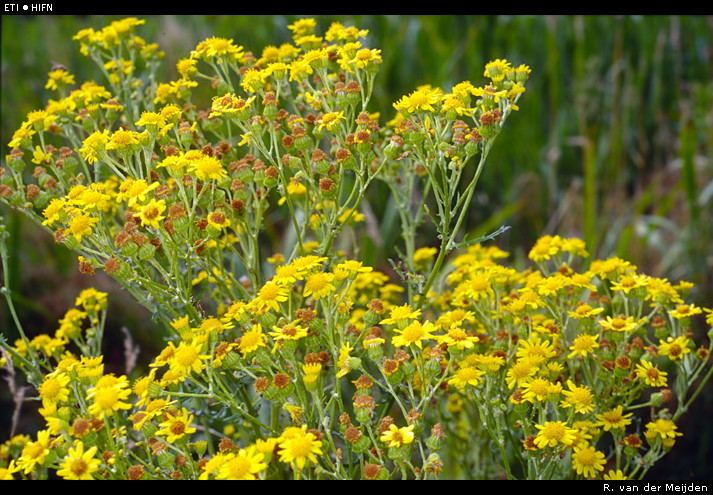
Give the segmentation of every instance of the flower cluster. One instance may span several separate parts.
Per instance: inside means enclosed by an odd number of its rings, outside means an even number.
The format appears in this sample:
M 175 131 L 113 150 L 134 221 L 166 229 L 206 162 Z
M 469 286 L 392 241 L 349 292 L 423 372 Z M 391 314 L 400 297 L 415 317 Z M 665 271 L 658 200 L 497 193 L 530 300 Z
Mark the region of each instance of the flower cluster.
M 105 70 L 110 89 L 88 81 L 78 88 L 68 71 L 51 71 L 47 85 L 61 98 L 30 114 L 13 137 L 0 180 L 0 198 L 52 231 L 55 239 L 77 252 L 82 274 L 104 269 L 154 314 L 170 336 L 144 374 L 106 373 L 101 350 L 108 296 L 91 288 L 81 293 L 54 333 L 28 339 L 19 321 L 20 339 L 11 345 L 0 338 L 4 367 L 23 372 L 37 392 L 45 427 L 32 436 L 16 435 L 0 446 L 0 478 L 253 479 L 499 477 L 557 478 L 640 477 L 676 443 L 677 422 L 711 376 L 710 349 L 693 338 L 692 319 L 703 318 L 713 328 L 713 312 L 685 302 L 690 285 L 644 275 L 619 258 L 591 261 L 581 239 L 543 236 L 530 251 L 531 267 L 508 266 L 508 253 L 458 236 L 491 147 L 522 95 L 531 69 L 499 59 L 486 64 L 482 88 L 463 81 L 447 92 L 425 85 L 395 102 L 396 117 L 386 125 L 367 110 L 382 52 L 366 45 L 367 31 L 335 22 L 321 35 L 314 19 L 301 19 L 289 26 L 294 43 L 265 47 L 259 56 L 228 39 L 209 37 L 176 64 L 177 80 L 157 84 L 152 72 L 162 53 L 133 33 L 144 22 L 131 18 L 76 34 L 81 50 Z M 375 179 L 391 188 L 400 219 L 405 253 L 393 276 L 366 265 L 349 249 L 367 212 L 361 208 L 365 192 Z M 428 218 L 438 231 L 441 246 L 417 246 L 419 228 Z M 192 90 L 203 84 L 215 93 L 211 101 L 193 100 Z M 282 228 L 279 246 L 264 241 Z M 36 167 L 26 174 L 29 155 Z M 0 241 L 4 270 L 8 258 Z

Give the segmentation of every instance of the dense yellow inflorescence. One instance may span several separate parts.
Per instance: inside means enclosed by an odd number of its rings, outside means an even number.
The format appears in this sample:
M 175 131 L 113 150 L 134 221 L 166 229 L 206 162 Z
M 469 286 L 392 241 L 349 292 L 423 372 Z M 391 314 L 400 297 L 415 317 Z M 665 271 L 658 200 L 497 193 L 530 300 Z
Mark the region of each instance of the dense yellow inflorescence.
M 108 88 L 91 81 L 79 85 L 67 70 L 52 70 L 46 87 L 58 94 L 45 109 L 31 112 L 14 135 L 0 181 L 0 197 L 52 231 L 56 240 L 77 252 L 82 273 L 103 269 L 153 312 L 171 336 L 142 377 L 106 372 L 101 347 L 108 295 L 93 289 L 84 290 L 53 332 L 4 344 L 3 365 L 24 372 L 36 390 L 46 427 L 32 436 L 17 435 L 0 446 L 0 479 L 58 477 L 69 479 L 180 479 L 517 477 L 618 479 L 643 476 L 679 438 L 676 422 L 701 390 L 700 378 L 710 378 L 710 348 L 694 340 L 691 321 L 700 319 L 713 328 L 713 311 L 685 302 L 691 284 L 647 276 L 620 258 L 590 261 L 582 240 L 545 235 L 529 251 L 532 267 L 509 267 L 505 251 L 457 238 L 488 152 L 524 90 L 531 69 L 499 59 L 486 64 L 484 87 L 461 81 L 448 91 L 423 85 L 394 104 L 396 115 L 387 125 L 367 110 L 382 52 L 365 45 L 366 30 L 334 23 L 321 35 L 314 19 L 302 19 L 289 26 L 294 42 L 252 53 L 230 39 L 209 37 L 176 64 L 177 80 L 157 84 L 153 76 L 163 53 L 134 33 L 144 21 L 128 17 L 99 30 L 85 29 L 75 35 L 81 51 L 105 70 Z M 349 235 L 366 217 L 360 202 L 374 178 L 389 185 L 402 222 L 405 255 L 394 278 L 346 255 Z M 260 235 L 278 211 L 287 216 L 284 252 L 265 255 Z M 439 233 L 440 246 L 416 246 L 416 229 L 429 219 Z M 214 92 L 210 100 L 191 99 L 201 84 Z M 411 198 L 418 187 L 425 192 L 416 210 Z M 26 183 L 27 158 L 35 165 Z

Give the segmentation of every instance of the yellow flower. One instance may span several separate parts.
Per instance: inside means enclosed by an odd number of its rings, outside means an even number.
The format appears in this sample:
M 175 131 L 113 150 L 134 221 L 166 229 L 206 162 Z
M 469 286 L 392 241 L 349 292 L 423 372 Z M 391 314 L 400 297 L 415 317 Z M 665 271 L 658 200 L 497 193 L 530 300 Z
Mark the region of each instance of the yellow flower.
M 296 324 L 297 320 L 293 322 L 286 324 L 281 327 L 273 326 L 273 331 L 269 333 L 275 341 L 279 341 L 298 340 L 307 336 L 308 330 L 304 327 Z
M 563 391 L 564 398 L 560 405 L 564 408 L 574 407 L 575 412 L 583 414 L 590 412 L 595 408 L 593 404 L 594 398 L 592 392 L 587 386 L 578 386 L 572 381 L 568 379 L 567 384 L 568 390 Z
M 126 376 L 117 377 L 111 374 L 107 374 L 100 378 L 94 387 L 90 388 L 87 397 L 93 402 L 89 407 L 89 412 L 94 416 L 100 419 L 112 415 L 115 411 L 131 409 L 131 404 L 122 401 L 127 399 L 131 393 Z
M 340 111 L 338 112 L 330 112 L 322 115 L 317 121 L 317 129 L 321 131 L 326 128 L 328 131 L 332 132 L 338 126 L 340 122 L 345 120 L 344 112 Z
M 270 74 L 266 71 L 254 69 L 250 69 L 242 75 L 241 87 L 248 93 L 254 93 L 263 88 L 267 79 Z
M 174 443 L 182 438 L 195 432 L 196 428 L 190 425 L 193 420 L 193 415 L 185 409 L 182 409 L 166 415 L 166 420 L 159 424 L 160 429 L 155 434 L 166 437 L 166 441 L 170 443 Z
M 184 58 L 179 60 L 176 64 L 176 69 L 180 76 L 185 79 L 191 78 L 197 71 L 196 64 L 197 66 L 197 60 L 190 58 Z
M 215 158 L 210 156 L 202 155 L 201 157 L 191 162 L 191 171 L 195 174 L 197 178 L 204 181 L 209 179 L 216 180 L 220 180 L 226 177 L 227 174 L 220 161 Z
M 413 260 L 416 265 L 423 264 L 429 261 L 434 258 L 438 251 L 436 247 L 423 247 L 416 250 L 413 255 Z
M 630 332 L 634 330 L 638 327 L 638 323 L 636 319 L 630 316 L 625 316 L 622 315 L 613 317 L 609 316 L 606 319 L 598 321 L 601 327 L 607 330 L 618 332 Z
M 675 361 L 681 360 L 686 354 L 690 352 L 690 344 L 691 342 L 689 338 L 685 336 L 680 336 L 675 338 L 669 337 L 664 341 L 660 341 L 658 348 L 660 355 L 666 356 Z
M 572 463 L 577 474 L 585 476 L 587 478 L 594 478 L 598 472 L 603 471 L 606 463 L 605 455 L 588 444 L 582 444 L 575 447 L 572 456 Z
M 101 464 L 101 460 L 93 458 L 97 452 L 97 448 L 95 445 L 84 452 L 84 444 L 80 441 L 76 441 L 73 447 L 69 448 L 68 453 L 60 464 L 61 469 L 57 470 L 57 475 L 68 480 L 90 480 L 94 479 L 93 474 L 98 471 Z
M 98 222 L 98 219 L 84 214 L 78 214 L 71 219 L 67 231 L 79 242 L 86 236 L 91 234 L 93 230 L 93 226 Z
M 234 44 L 233 40 L 219 37 L 210 37 L 200 42 L 191 53 L 191 58 L 197 58 L 205 60 L 209 60 L 218 57 L 225 57 L 240 62 L 243 60 L 244 54 L 243 47 Z
M 545 401 L 552 396 L 558 395 L 562 389 L 561 385 L 542 378 L 536 378 L 524 383 L 523 388 L 523 399 L 532 403 Z
M 414 432 L 414 425 L 405 426 L 400 428 L 393 424 L 390 424 L 389 429 L 381 433 L 380 440 L 392 448 L 396 448 L 413 443 L 415 437 Z
M 166 209 L 166 204 L 164 200 L 158 200 L 152 199 L 145 205 L 141 206 L 138 215 L 142 225 L 156 229 L 160 229 L 160 222 L 165 219 L 165 215 L 161 215 Z
M 227 116 L 235 116 L 246 110 L 250 105 L 254 101 L 255 97 L 251 97 L 245 100 L 232 93 L 228 93 L 221 96 L 215 96 L 212 101 L 210 118 L 224 115 Z
M 204 367 L 203 361 L 211 357 L 202 353 L 202 345 L 196 338 L 190 343 L 182 342 L 177 346 L 169 363 L 171 369 L 178 374 L 182 376 L 188 376 L 193 372 L 200 373 Z
M 394 108 L 400 112 L 409 113 L 413 113 L 419 111 L 435 112 L 436 110 L 434 106 L 441 101 L 443 94 L 441 90 L 432 88 L 429 86 L 425 86 L 420 88 L 408 95 L 402 97 L 398 102 L 394 103 Z
M 570 359 L 578 356 L 585 357 L 599 347 L 599 343 L 597 341 L 599 335 L 581 334 L 574 338 L 572 344 L 569 348 L 572 352 L 566 356 Z
M 318 300 L 327 296 L 336 290 L 335 286 L 331 283 L 334 281 L 334 275 L 330 273 L 319 272 L 312 275 L 306 280 L 304 288 L 304 296 L 307 297 L 311 296 L 313 299 Z
M 120 129 L 113 133 L 106 144 L 106 150 L 113 151 L 111 150 L 122 151 L 130 150 L 133 147 L 137 146 L 140 142 L 138 132 Z
M 634 413 L 624 414 L 622 405 L 619 405 L 611 410 L 603 412 L 597 416 L 598 422 L 604 429 L 606 431 L 623 429 L 631 423 L 630 419 L 633 414 Z
M 75 300 L 75 306 L 81 307 L 88 311 L 97 312 L 106 309 L 108 301 L 108 294 L 92 288 L 82 290 Z
M 219 231 L 224 229 L 230 226 L 230 220 L 221 210 L 215 210 L 217 211 L 210 212 L 207 217 L 208 224 L 214 228 Z
M 294 37 L 299 37 L 308 35 L 313 34 L 316 28 L 316 20 L 312 18 L 303 18 L 296 20 L 293 24 L 288 25 L 288 29 L 292 32 Z
M 340 378 L 348 374 L 351 369 L 350 364 L 350 354 L 353 348 L 350 344 L 346 343 L 341 345 L 336 365 L 337 369 L 336 377 Z
M 459 369 L 452 378 L 448 380 L 449 384 L 454 386 L 458 389 L 462 391 L 468 386 L 477 387 L 480 383 L 480 379 L 485 373 L 485 372 L 474 367 L 470 366 L 466 366 Z
M 632 275 L 624 275 L 617 281 L 612 283 L 611 288 L 612 291 L 619 291 L 623 292 L 628 295 L 630 291 L 637 289 L 641 287 L 645 287 L 648 283 L 648 277 L 636 274 Z
M 566 425 L 566 423 L 559 421 L 550 421 L 536 426 L 539 431 L 534 440 L 535 445 L 541 449 L 548 447 L 567 446 L 571 446 L 576 438 L 576 431 Z
M 421 314 L 421 310 L 414 310 L 407 304 L 400 306 L 395 306 L 390 309 L 390 313 L 389 317 L 381 320 L 379 324 L 390 324 L 392 325 L 401 323 L 409 320 L 418 318 Z
M 251 446 L 245 449 L 241 449 L 235 454 L 229 454 L 221 466 L 216 477 L 217 479 L 234 480 L 255 480 L 260 472 L 267 469 L 267 465 L 264 461 L 264 455 Z
M 505 77 L 512 67 L 508 61 L 503 59 L 497 59 L 487 63 L 485 68 L 484 75 L 496 83 L 503 81 Z
M 105 150 L 110 138 L 109 132 L 107 129 L 102 131 L 96 131 L 88 136 L 83 142 L 82 146 L 79 151 L 80 156 L 90 164 L 94 164 L 100 157 Z
M 469 335 L 462 329 L 458 327 L 451 327 L 446 334 L 437 336 L 437 340 L 439 344 L 444 344 L 451 348 L 462 350 L 471 349 L 479 342 L 478 336 Z
M 244 333 L 240 338 L 240 342 L 238 348 L 241 354 L 245 356 L 255 351 L 259 348 L 265 346 L 265 336 L 263 333 L 261 324 L 254 324 L 252 328 Z
M 655 367 L 649 361 L 643 360 L 638 364 L 636 366 L 636 374 L 638 378 L 642 380 L 648 385 L 654 387 L 666 387 L 667 383 L 667 372 L 662 371 Z
M 278 312 L 280 311 L 280 307 L 279 303 L 284 302 L 288 300 L 289 289 L 278 284 L 274 281 L 269 281 L 259 290 L 254 300 L 255 303 L 259 311 L 264 312 L 268 309 Z
M 674 441 L 676 437 L 682 436 L 683 434 L 677 431 L 677 425 L 669 419 L 658 418 L 660 419 L 650 422 L 646 426 L 645 436 L 650 441 L 654 441 L 657 437 L 662 439 L 664 442 L 668 441 Z
M 568 315 L 573 318 L 578 319 L 591 318 L 603 312 L 605 308 L 593 308 L 588 304 L 584 303 L 577 306 L 574 311 L 569 311 Z
M 13 474 L 19 471 L 19 467 L 16 465 L 15 460 L 11 460 L 7 466 L 0 468 L 0 481 L 7 481 L 14 480 Z
M 69 376 L 63 373 L 56 372 L 46 376 L 39 389 L 39 395 L 42 400 L 43 406 L 46 407 L 49 405 L 66 402 L 69 398 L 70 391 L 68 387 L 70 380 Z
M 606 473 L 603 475 L 604 480 L 627 480 L 628 478 L 624 473 L 622 470 L 618 469 L 616 470 L 610 470 Z
M 128 206 L 133 207 L 138 203 L 146 200 L 148 193 L 158 188 L 160 184 L 156 182 L 149 184 L 143 179 L 136 179 L 128 178 L 119 185 L 119 192 L 115 198 L 119 201 L 128 201 Z
M 681 304 L 677 305 L 676 309 L 668 312 L 673 318 L 677 319 L 681 319 L 688 318 L 694 315 L 700 314 L 702 313 L 702 309 L 692 304 Z
M 36 441 L 28 442 L 23 448 L 17 464 L 18 468 L 23 470 L 24 474 L 28 474 L 32 472 L 36 465 L 42 465 L 50 452 L 50 432 L 47 430 L 38 431 Z
M 322 442 L 312 433 L 307 431 L 307 425 L 299 427 L 287 427 L 279 438 L 279 456 L 281 462 L 290 464 L 294 470 L 299 471 L 311 463 L 317 463 L 317 456 L 323 454 L 322 449 Z
M 431 333 L 435 328 L 431 322 L 422 323 L 415 321 L 400 330 L 395 330 L 396 336 L 393 337 L 392 344 L 396 347 L 409 346 L 415 344 L 420 350 L 422 347 L 422 343 L 424 340 L 433 339 L 434 337 Z
M 508 388 L 512 389 L 526 382 L 531 376 L 535 374 L 537 370 L 537 366 L 533 364 L 530 360 L 519 360 L 507 371 L 506 378 Z
M 537 366 L 546 360 L 555 356 L 556 352 L 553 346 L 549 341 L 543 340 L 538 336 L 540 335 L 532 334 L 528 340 L 522 340 L 518 343 L 517 356 L 518 358 L 525 359 Z
M 56 90 L 60 87 L 75 84 L 75 80 L 74 76 L 64 69 L 56 69 L 48 72 L 48 80 L 45 86 L 45 89 Z
M 13 148 L 19 148 L 23 143 L 28 142 L 33 135 L 37 132 L 33 129 L 27 123 L 23 123 L 20 128 L 15 131 L 11 140 L 8 144 L 8 147 Z
M 373 271 L 373 267 L 365 267 L 362 262 L 354 260 L 347 260 L 341 263 L 340 263 L 334 267 L 333 272 L 336 279 L 340 281 L 357 275 L 361 273 L 369 273 Z
M 319 378 L 323 366 L 319 363 L 309 363 L 303 365 L 302 368 L 304 376 L 303 377 L 303 382 L 307 385 L 311 385 L 315 383 Z
M 539 263 L 550 259 L 560 253 L 562 249 L 563 239 L 559 236 L 543 236 L 537 240 L 535 244 L 531 249 L 528 256 L 531 260 Z

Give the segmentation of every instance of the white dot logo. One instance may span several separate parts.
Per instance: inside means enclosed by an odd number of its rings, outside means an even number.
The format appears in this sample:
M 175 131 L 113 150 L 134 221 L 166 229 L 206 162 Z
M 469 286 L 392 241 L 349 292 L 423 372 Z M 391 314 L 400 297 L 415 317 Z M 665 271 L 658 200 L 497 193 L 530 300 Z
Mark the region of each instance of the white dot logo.
M 27 11 L 28 9 L 28 5 L 23 5 L 23 10 Z

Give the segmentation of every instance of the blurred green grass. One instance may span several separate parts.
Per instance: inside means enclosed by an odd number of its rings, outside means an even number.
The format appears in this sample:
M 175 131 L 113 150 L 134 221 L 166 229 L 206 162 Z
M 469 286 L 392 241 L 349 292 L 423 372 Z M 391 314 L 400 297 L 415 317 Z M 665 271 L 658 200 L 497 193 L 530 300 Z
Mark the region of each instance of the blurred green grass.
M 465 79 L 481 82 L 483 63 L 496 57 L 533 66 L 533 75 L 518 115 L 513 116 L 492 154 L 476 195 L 469 221 L 469 229 L 480 235 L 505 224 L 514 227 L 495 242 L 522 260 L 532 242 L 545 232 L 584 236 L 592 252 L 600 256 L 617 255 L 630 259 L 648 273 L 696 282 L 695 302 L 710 306 L 713 300 L 713 98 L 713 17 L 655 16 L 319 16 L 319 24 L 325 29 L 333 19 L 370 29 L 369 44 L 383 49 L 383 61 L 372 105 L 386 120 L 394 114 L 390 103 L 422 83 L 447 86 Z M 2 153 L 7 153 L 6 143 L 27 112 L 40 107 L 49 95 L 44 88 L 46 73 L 55 62 L 66 66 L 81 80 L 101 77 L 95 67 L 79 53 L 70 37 L 82 27 L 100 27 L 116 17 L 104 16 L 6 17 L 2 18 L 1 68 L 2 92 Z M 9 212 L 4 212 L 13 235 L 11 283 L 24 316 L 39 329 L 52 325 L 80 288 L 95 282 L 76 276 L 75 258 L 27 221 Z M 149 16 L 139 34 L 160 44 L 166 55 L 163 78 L 175 77 L 174 63 L 204 38 L 212 35 L 230 37 L 256 53 L 265 45 L 289 41 L 289 16 Z M 713 426 L 706 419 L 713 411 L 713 398 L 708 393 L 689 417 L 698 434 L 683 440 L 690 455 L 675 456 L 654 475 L 688 477 L 690 472 L 711 475 L 706 459 L 713 457 Z M 370 191 L 368 206 L 380 222 L 379 237 L 363 236 L 361 255 L 368 263 L 385 266 L 398 239 L 398 225 L 388 219 L 387 189 L 378 184 Z M 127 325 L 140 340 L 146 359 L 155 351 L 146 319 L 127 298 L 119 298 L 116 326 Z M 422 243 L 435 238 L 425 231 Z

